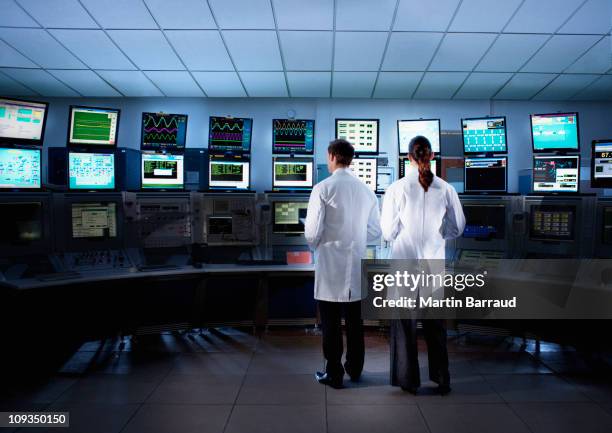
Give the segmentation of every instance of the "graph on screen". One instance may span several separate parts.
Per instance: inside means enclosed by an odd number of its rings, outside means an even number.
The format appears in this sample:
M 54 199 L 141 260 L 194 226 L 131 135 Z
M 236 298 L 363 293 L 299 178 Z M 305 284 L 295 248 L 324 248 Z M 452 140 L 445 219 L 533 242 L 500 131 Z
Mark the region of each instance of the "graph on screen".
M 313 153 L 314 147 L 314 120 L 282 119 L 273 119 L 273 153 L 298 153 L 309 154 Z
M 209 149 L 212 151 L 224 151 L 249 152 L 251 141 L 252 119 L 241 118 L 210 117 L 209 132 Z
M 73 107 L 71 109 L 69 144 L 84 144 L 114 146 L 116 143 L 117 127 L 119 115 L 119 111 L 111 109 L 104 109 L 85 107 Z
M 16 143 L 33 144 L 37 145 L 42 144 L 44 130 L 44 126 L 48 105 L 47 103 L 41 103 L 0 98 L 0 141 L 5 142 Z
M 142 128 L 142 137 L 141 150 L 156 150 L 185 149 L 186 139 L 187 115 L 179 114 L 153 113 L 143 113 Z

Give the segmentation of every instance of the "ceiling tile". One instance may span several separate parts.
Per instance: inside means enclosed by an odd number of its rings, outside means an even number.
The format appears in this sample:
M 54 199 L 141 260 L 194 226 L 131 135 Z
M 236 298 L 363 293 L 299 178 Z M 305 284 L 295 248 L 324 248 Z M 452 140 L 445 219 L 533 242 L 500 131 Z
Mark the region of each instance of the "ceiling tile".
M 102 27 L 108 29 L 154 29 L 158 28 L 154 20 L 142 0 L 80 0 L 82 3 Z M 169 3 L 167 7 L 172 7 Z
M 45 68 L 84 68 L 83 64 L 49 35 L 46 31 L 39 29 L 18 29 L 0 28 L 0 38 L 18 50 L 33 61 Z
M 473 69 L 476 64 L 491 45 L 496 36 L 494 34 L 448 33 L 444 38 L 430 66 L 430 70 L 439 71 L 468 71 Z
M 336 32 L 335 48 L 334 53 L 334 69 L 338 71 L 376 71 L 379 69 L 386 42 L 388 36 L 388 32 Z
M 287 72 L 287 78 L 291 95 L 293 97 L 330 97 L 331 72 Z
M 206 93 L 208 97 L 245 97 L 246 94 L 240 81 L 236 73 L 234 72 L 194 72 L 193 75 L 202 88 Z
M 512 74 L 510 73 L 481 73 L 475 72 L 470 75 L 456 94 L 455 94 L 454 99 L 489 99 L 511 78 Z
M 89 97 L 117 97 L 122 96 L 114 89 L 102 79 L 97 74 L 90 70 L 49 70 L 49 72 L 61 81 L 67 84 L 84 96 Z
M 233 60 L 238 70 L 267 71 L 278 71 L 282 70 L 282 66 L 277 37 L 275 31 L 224 31 L 223 35 Z
M 30 16 L 12 0 L 0 0 L 0 10 L 2 10 L 2 14 L 0 14 L 0 26 L 19 27 L 40 27 Z
M 0 40 L 0 67 L 15 67 L 36 68 L 37 66 L 13 48 Z
M 240 75 L 247 92 L 250 97 L 286 97 L 288 96 L 284 73 L 282 72 L 242 72 Z
M 612 100 L 612 75 L 604 75 L 590 85 L 574 97 L 571 99 L 582 100 Z
M 422 72 L 381 72 L 378 78 L 373 96 L 376 98 L 411 98 L 423 74 Z
M 497 95 L 495 95 L 494 99 L 503 99 L 528 100 L 543 88 L 551 81 L 555 78 L 555 74 L 520 73 L 515 75 Z
M 611 39 L 609 36 L 604 38 L 568 68 L 566 72 L 573 73 L 605 73 L 612 68 L 612 52 Z
M 51 1 L 29 0 L 17 0 L 30 15 L 45 27 L 58 28 L 98 28 L 98 26 L 77 0 L 57 0 Z
M 612 25 L 612 21 L 610 18 L 612 15 L 612 2 L 609 0 L 588 0 L 577 13 L 573 15 L 565 25 L 560 29 L 559 33 L 588 34 L 604 34 L 609 32 Z
M 80 95 L 59 81 L 47 72 L 39 69 L 16 69 L 6 68 L 1 71 L 9 76 L 44 96 L 53 97 L 77 97 Z
M 65 46 L 89 67 L 93 69 L 107 69 L 132 70 L 136 69 L 128 59 L 116 46 L 102 30 L 51 30 L 51 33 Z
M 368 98 L 371 96 L 377 74 L 376 72 L 335 72 L 333 75 L 333 80 L 332 97 L 347 97 Z
M 33 96 L 38 95 L 34 92 L 13 79 L 3 74 L 0 68 L 0 94 L 7 96 Z
M 525 66 L 522 70 L 524 72 L 553 72 L 560 73 L 597 42 L 599 36 L 577 35 L 555 35 L 535 55 Z
M 310 0 L 306 2 L 303 0 L 273 0 L 274 8 L 279 29 L 298 30 L 331 30 L 333 27 L 333 0 Z
M 573 75 L 564 74 L 559 76 L 532 99 L 537 100 L 566 100 L 573 96 L 597 79 L 600 76 L 587 74 Z
M 526 0 L 511 21 L 504 31 L 510 33 L 551 33 L 557 30 L 573 13 L 580 3 L 575 0 Z
M 336 30 L 380 30 L 389 31 L 396 5 L 396 0 L 377 0 L 375 3 L 370 0 L 336 0 Z
M 412 0 L 400 0 L 395 23 L 394 30 L 415 31 L 444 31 L 446 30 L 459 3 L 459 0 L 438 0 L 434 1 Z
M 105 80 L 127 97 L 140 97 L 163 96 L 159 89 L 140 71 L 97 71 Z
M 319 31 L 281 31 L 279 33 L 285 66 L 287 70 L 303 71 L 316 70 L 320 71 L 331 70 L 333 39 L 333 35 L 331 32 Z
M 457 14 L 452 23 L 449 30 L 455 32 L 497 32 L 501 31 L 523 0 L 507 0 L 495 3 L 494 8 L 490 0 L 463 0 Z
M 206 2 L 201 0 L 172 0 L 171 5 L 171 13 L 169 13 L 169 4 L 167 0 L 145 0 L 146 5 L 148 6 L 149 10 L 161 28 L 166 29 L 215 29 L 217 28 L 209 8 Z
M 270 0 L 233 0 L 229 5 L 227 0 L 208 0 L 220 29 L 274 29 L 275 27 Z
M 544 43 L 549 37 L 545 35 L 502 34 L 493 44 L 476 69 L 479 71 L 504 72 L 517 72 L 527 61 Z
M 108 32 L 109 36 L 114 40 L 121 49 L 140 69 L 155 70 L 179 70 L 184 68 L 180 61 L 164 37 L 161 31 L 157 30 L 113 30 Z
M 382 68 L 383 70 L 394 71 L 422 71 L 426 69 L 444 33 L 415 33 L 393 32 L 390 38 Z
M 415 94 L 414 97 L 420 99 L 450 99 L 468 75 L 466 72 L 427 72 L 424 76 L 422 81 Z
M 225 71 L 234 69 L 226 49 L 220 36 L 218 30 L 194 30 L 172 31 L 171 30 L 164 32 L 189 70 Z M 201 48 L 206 46 L 206 50 Z
M 187 71 L 145 71 L 145 74 L 153 81 L 156 86 L 160 88 L 165 95 L 169 97 L 200 97 L 204 95 L 196 83 Z

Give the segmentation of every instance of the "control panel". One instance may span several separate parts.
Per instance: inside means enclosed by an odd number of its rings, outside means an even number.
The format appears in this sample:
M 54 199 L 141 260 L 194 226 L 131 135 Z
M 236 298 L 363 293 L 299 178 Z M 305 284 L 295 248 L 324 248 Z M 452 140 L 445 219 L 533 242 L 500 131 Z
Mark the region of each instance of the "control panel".
M 61 253 L 59 257 L 63 264 L 65 270 L 78 272 L 110 270 L 115 269 L 128 269 L 133 266 L 127 255 L 123 250 L 90 250 L 92 251 L 72 252 Z
M 203 194 L 201 208 L 202 216 L 201 220 L 203 231 L 203 243 L 209 245 L 255 245 L 258 241 L 255 219 L 255 206 L 256 198 L 254 194 Z

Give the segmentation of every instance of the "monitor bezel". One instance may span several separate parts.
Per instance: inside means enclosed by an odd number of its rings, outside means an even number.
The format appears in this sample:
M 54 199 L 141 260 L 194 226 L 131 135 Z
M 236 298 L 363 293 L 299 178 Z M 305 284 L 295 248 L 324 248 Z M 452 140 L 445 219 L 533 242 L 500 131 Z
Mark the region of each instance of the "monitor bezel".
M 118 148 L 118 143 L 121 115 L 121 109 L 117 108 L 100 107 L 79 105 L 69 105 L 67 136 L 67 147 L 75 149 L 105 149 L 105 150 Z M 115 144 L 106 144 L 84 143 L 73 143 L 71 140 L 71 127 L 73 120 L 74 109 L 84 109 L 103 110 L 117 113 L 117 118 L 116 131 Z
M 153 192 L 157 191 L 166 192 L 180 192 L 185 190 L 185 161 L 184 154 L 169 154 L 164 154 L 143 152 L 141 153 L 140 174 L 140 187 L 141 191 L 149 191 Z M 150 187 L 146 187 L 143 182 L 144 180 L 143 164 L 145 156 L 165 156 L 168 155 L 175 157 L 181 157 L 183 161 L 183 182 L 181 186 L 176 188 L 160 187 L 156 186 Z
M 104 191 L 99 194 L 90 194 L 86 193 L 75 195 L 71 195 L 65 199 L 63 212 L 65 216 L 64 220 L 66 225 L 65 229 L 68 236 L 66 238 L 66 251 L 79 251 L 93 249 L 108 249 L 122 248 L 124 241 L 124 228 L 121 222 L 124 218 L 124 214 L 123 203 L 120 197 L 104 195 L 110 191 Z M 115 203 L 116 207 L 116 236 L 113 238 L 101 237 L 103 238 L 93 237 L 87 237 L 77 238 L 73 237 L 72 226 L 72 204 L 97 204 L 99 203 L 107 204 L 110 203 Z
M 278 118 L 272 118 L 272 155 L 314 155 L 315 145 L 315 131 L 316 123 L 315 119 L 292 119 L 284 118 L 286 119 Z M 285 120 L 301 121 L 312 122 L 313 136 L 313 144 L 312 151 L 287 152 L 283 151 L 277 151 L 275 147 L 275 130 L 274 126 L 276 121 L 287 121 Z
M 68 191 L 73 192 L 113 192 L 118 190 L 117 173 L 117 157 L 116 152 L 112 151 L 98 151 L 79 151 L 69 150 L 67 154 L 67 158 L 66 183 Z M 114 183 L 113 188 L 70 188 L 70 154 L 74 154 L 102 154 L 106 155 L 113 154 Z
M 314 158 L 302 157 L 295 157 L 295 158 L 284 156 L 273 156 L 272 161 L 272 188 L 275 190 L 285 190 L 306 191 L 310 190 L 314 187 L 315 181 L 315 169 Z M 295 186 L 291 187 L 287 186 L 277 186 L 275 183 L 275 162 L 279 159 L 289 161 L 287 162 L 305 160 L 310 163 L 312 172 L 312 181 L 310 186 L 299 187 Z
M 376 150 L 375 152 L 367 152 L 359 151 L 355 150 L 355 155 L 373 156 L 379 155 L 380 151 L 380 119 L 372 118 L 335 118 L 335 139 L 338 139 L 338 122 L 345 121 L 365 121 L 369 122 L 371 121 L 375 121 L 377 125 Z
M 45 108 L 42 123 L 41 131 L 41 135 L 39 139 L 24 139 L 5 137 L 0 136 L 0 145 L 24 145 L 43 146 L 49 109 L 49 103 L 42 101 L 27 100 L 23 99 L 6 97 L 0 97 L 2 99 L 8 101 L 13 101 L 23 103 L 45 104 Z
M 210 153 L 242 154 L 250 153 L 252 149 L 253 133 L 253 127 L 254 125 L 253 118 L 247 117 L 238 117 L 216 116 L 209 116 L 208 135 L 208 149 Z M 251 131 L 248 149 L 246 150 L 241 147 L 240 150 L 236 149 L 221 149 L 211 146 L 211 127 L 212 119 L 217 119 L 215 118 L 235 120 L 239 119 L 244 121 L 245 120 L 250 120 L 251 124 Z
M 574 196 L 580 194 L 580 182 L 581 178 L 580 173 L 580 155 L 533 155 L 532 172 L 532 176 L 531 188 L 533 194 L 542 195 L 565 195 Z M 535 191 L 535 180 L 534 176 L 535 164 L 536 159 L 544 159 L 548 158 L 578 158 L 577 169 L 577 191 Z
M 308 201 L 304 200 L 276 200 L 272 202 L 272 233 L 274 234 L 281 235 L 285 234 L 286 235 L 295 235 L 304 234 L 304 230 L 300 231 L 291 231 L 287 230 L 283 231 L 278 231 L 274 228 L 280 225 L 276 223 L 276 208 L 277 204 L 288 203 L 304 203 L 308 206 Z M 288 226 L 287 224 L 283 224 L 284 227 Z
M 532 146 L 532 153 L 549 153 L 553 152 L 574 153 L 579 153 L 581 146 L 580 133 L 580 129 L 579 112 L 568 111 L 570 112 L 550 113 L 538 113 L 530 114 L 530 134 Z M 577 148 L 551 148 L 536 150 L 535 145 L 533 134 L 533 116 L 563 116 L 574 115 L 576 116 Z
M 208 167 L 208 189 L 216 191 L 232 191 L 245 192 L 250 191 L 251 185 L 252 170 L 251 163 L 251 159 L 247 158 L 243 155 L 239 157 L 229 157 L 221 155 L 209 154 Z M 226 161 L 245 162 L 249 164 L 248 184 L 246 188 L 241 188 L 229 186 L 213 186 L 209 183 L 211 183 L 212 170 L 211 172 L 211 164 L 213 160 Z
M 0 193 L 5 192 L 39 192 L 43 191 L 42 166 L 43 168 L 43 153 L 41 148 L 22 147 L 0 146 L 0 151 L 1 149 L 12 150 L 16 150 L 37 151 L 39 156 L 39 170 L 38 174 L 39 178 L 39 186 L 36 188 L 12 187 L 5 187 L 0 184 Z
M 591 149 L 591 188 L 612 188 L 612 178 L 604 179 L 597 179 L 595 176 L 595 148 L 597 144 L 608 143 L 612 146 L 612 139 L 607 140 L 603 140 L 592 140 Z
M 410 153 L 406 152 L 406 153 L 401 152 L 400 137 L 400 122 L 410 122 L 437 121 L 438 125 L 438 141 L 440 149 L 439 148 L 438 152 L 434 151 L 434 156 L 441 156 L 441 150 L 442 146 L 441 141 L 441 119 L 437 118 L 432 118 L 428 119 L 397 119 L 397 136 L 398 156 L 406 156 Z
M 185 150 L 187 142 L 187 135 L 188 121 L 189 115 L 187 114 L 172 113 L 154 112 L 142 112 L 141 125 L 141 130 L 140 151 L 153 151 L 167 153 L 172 154 L 178 152 L 182 152 Z M 181 147 L 158 147 L 160 148 L 146 147 L 144 144 L 144 120 L 146 115 L 151 115 L 178 116 L 185 116 L 185 144 Z
M 403 170 L 404 164 L 404 163 L 408 158 L 408 156 L 399 156 L 398 161 L 398 179 L 405 177 L 405 170 Z M 437 161 L 436 162 L 436 169 L 435 174 L 437 177 L 441 177 L 441 166 L 442 160 L 441 156 L 435 154 L 433 160 Z
M 508 192 L 508 155 L 502 155 L 500 156 L 470 156 L 464 159 L 464 192 L 467 194 L 503 194 Z M 505 159 L 505 190 L 478 190 L 468 189 L 466 185 L 466 161 L 469 159 L 473 160 L 496 159 Z
M 576 242 L 576 227 L 578 216 L 578 209 L 575 205 L 569 204 L 561 204 L 557 205 L 553 204 L 546 204 L 541 203 L 530 205 L 529 209 L 528 224 L 527 236 L 529 241 L 544 242 L 554 242 L 571 243 Z M 548 238 L 543 236 L 541 237 L 533 235 L 532 225 L 532 221 L 534 214 L 533 208 L 541 208 L 542 206 L 563 207 L 569 207 L 573 208 L 573 218 L 574 220 L 572 226 L 571 239 L 559 238 Z
M 499 116 L 491 116 L 475 117 L 461 118 L 460 127 L 461 125 L 463 154 L 469 156 L 490 154 L 493 155 L 508 155 L 508 147 L 507 126 L 508 128 L 507 118 L 504 114 Z M 504 119 L 504 130 L 505 150 L 501 151 L 481 152 L 470 152 L 466 151 L 465 137 L 463 125 L 464 121 L 477 120 L 491 120 L 494 119 Z

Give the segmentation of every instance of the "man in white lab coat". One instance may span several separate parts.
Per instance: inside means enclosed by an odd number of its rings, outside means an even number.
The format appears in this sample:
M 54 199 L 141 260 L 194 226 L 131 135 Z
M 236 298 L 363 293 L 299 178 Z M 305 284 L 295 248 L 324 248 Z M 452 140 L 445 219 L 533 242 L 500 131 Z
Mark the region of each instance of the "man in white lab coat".
M 360 301 L 362 297 L 361 288 L 361 259 L 365 258 L 367 243 L 378 239 L 381 234 L 378 202 L 374 192 L 352 173 L 349 167 L 354 155 L 354 148 L 348 141 L 339 139 L 331 142 L 328 148 L 328 168 L 331 176 L 315 186 L 310 197 L 305 225 L 305 237 L 310 247 L 315 250 L 315 283 L 314 296 L 318 301 L 323 338 L 323 351 L 327 362 L 325 373 L 317 372 L 316 377 L 319 382 L 337 388 L 342 387 L 344 372 L 354 381 L 358 380 L 362 372 L 365 353 Z M 342 312 L 344 312 L 347 340 L 346 363 L 342 365 L 343 342 L 341 327 Z

